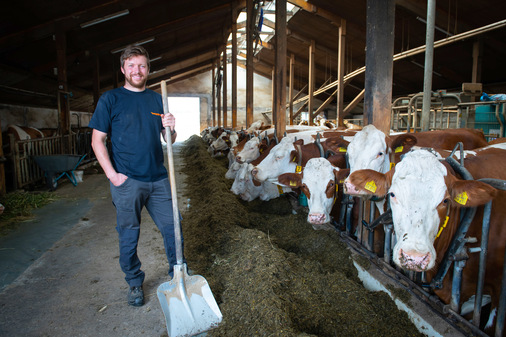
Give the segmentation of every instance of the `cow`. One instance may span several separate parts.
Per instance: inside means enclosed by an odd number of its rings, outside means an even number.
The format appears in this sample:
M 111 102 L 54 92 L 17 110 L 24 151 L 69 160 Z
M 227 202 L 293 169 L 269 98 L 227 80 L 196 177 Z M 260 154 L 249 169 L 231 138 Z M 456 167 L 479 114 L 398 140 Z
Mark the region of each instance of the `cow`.
M 12 124 L 7 126 L 7 133 L 13 135 L 16 141 L 21 140 L 26 140 L 39 138 L 43 138 L 45 137 L 44 133 L 40 130 L 33 127 L 21 126 Z
M 284 173 L 277 178 L 281 184 L 295 188 L 300 188 L 302 193 L 306 195 L 308 202 L 308 206 L 309 210 L 307 220 L 315 229 L 319 229 L 323 225 L 329 223 L 331 219 L 330 214 L 333 207 L 338 198 L 339 188 L 339 167 L 332 165 L 330 161 L 321 157 L 316 157 L 308 160 L 303 170 L 299 173 Z
M 407 152 L 413 146 L 431 147 L 452 150 L 458 142 L 462 142 L 465 149 L 470 149 L 479 148 L 488 145 L 482 131 L 471 129 L 453 129 L 432 131 L 413 133 L 400 133 L 387 136 L 381 131 L 371 124 L 366 126 L 356 134 L 348 146 L 347 151 L 350 170 L 350 173 L 360 169 L 370 169 L 384 173 L 388 172 L 394 165 L 400 161 L 401 155 Z M 371 247 L 377 254 L 383 250 L 382 243 L 384 239 L 383 227 L 381 226 L 374 231 L 374 242 L 375 247 Z M 376 215 L 383 214 L 386 209 L 385 199 L 381 199 L 373 202 L 378 211 Z M 353 190 L 348 189 L 348 194 L 357 196 Z M 361 232 L 362 228 L 358 228 L 358 237 L 364 236 Z M 369 196 L 357 195 L 363 199 Z
M 229 164 L 229 169 L 226 174 L 227 178 L 231 179 L 235 178 L 235 174 L 239 168 L 239 164 L 248 163 L 258 158 L 260 154 L 278 144 L 273 139 L 274 134 L 266 131 L 262 139 L 256 137 L 249 140 L 244 146 L 243 150 L 235 156 L 235 160 L 238 162 Z M 312 127 L 302 131 L 295 129 L 287 130 L 286 136 L 282 138 L 289 138 L 292 142 L 296 140 L 301 140 L 305 143 L 312 142 L 319 128 L 315 129 Z
M 348 157 L 351 173 L 359 169 L 370 169 L 385 173 L 390 169 L 391 163 L 398 162 L 401 154 L 407 152 L 405 147 L 416 145 L 422 147 L 428 147 L 452 150 L 458 142 L 462 142 L 465 149 L 471 149 L 480 148 L 488 145 L 482 131 L 471 129 L 452 129 L 431 131 L 408 134 L 400 134 L 391 136 L 387 136 L 371 124 L 364 127 L 361 131 L 357 132 L 348 147 Z
M 257 198 L 261 200 L 266 201 L 279 197 L 283 193 L 291 192 L 291 188 L 282 187 L 269 182 L 259 183 L 254 182 L 251 175 L 251 170 L 247 162 L 242 164 L 238 164 L 239 168 L 234 181 L 232 185 L 231 190 L 234 194 L 239 195 L 244 201 L 251 201 Z
M 209 146 L 208 151 L 212 156 L 216 156 L 223 155 L 229 152 L 231 148 L 237 146 L 239 139 L 239 137 L 235 131 L 225 132 L 221 133 L 219 137 Z
M 335 165 L 341 167 L 345 165 L 345 159 L 344 155 L 347 142 L 339 137 L 332 137 L 321 142 L 323 154 L 314 142 L 305 145 L 300 139 L 294 142 L 284 138 L 276 147 L 274 147 L 266 158 L 252 169 L 252 174 L 255 179 L 261 182 L 266 181 L 277 182 L 280 174 L 294 172 L 305 165 L 309 159 L 325 155 L 328 149 L 337 154 L 342 154 L 334 159 L 339 160 L 340 157 L 340 163 Z
M 486 329 L 493 326 L 499 298 L 506 238 L 506 229 L 504 225 L 506 197 L 506 191 L 496 189 L 478 179 L 489 178 L 506 180 L 506 143 L 500 143 L 469 151 L 465 151 L 464 166 L 475 180 L 464 180 L 444 161 L 440 161 L 436 152 L 423 149 L 415 149 L 404 155 L 402 161 L 386 174 L 369 169 L 357 170 L 350 174 L 345 183 L 345 189 L 352 189 L 364 194 L 379 196 L 389 195 L 396 241 L 393 251 L 393 262 L 404 270 L 426 272 L 427 281 L 431 281 L 440 265 L 461 220 L 460 208 L 477 207 L 476 214 L 467 232 L 467 238 L 478 238 L 478 243 L 467 242 L 470 247 L 476 247 L 481 240 L 481 225 L 483 220 L 484 204 L 492 199 L 492 206 L 484 291 L 491 299 L 492 312 L 486 324 Z M 478 272 L 479 258 L 478 254 L 471 254 L 463 270 L 462 283 L 461 302 L 468 301 L 476 290 L 476 276 Z M 445 303 L 450 303 L 451 295 L 451 281 L 448 274 L 443 281 L 443 287 L 434 291 Z

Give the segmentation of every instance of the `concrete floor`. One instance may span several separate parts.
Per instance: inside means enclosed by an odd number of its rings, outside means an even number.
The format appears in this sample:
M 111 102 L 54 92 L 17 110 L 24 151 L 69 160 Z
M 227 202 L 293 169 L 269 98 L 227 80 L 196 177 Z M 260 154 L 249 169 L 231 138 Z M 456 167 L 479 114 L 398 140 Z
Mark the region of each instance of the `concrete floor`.
M 61 183 L 55 192 L 61 199 L 36 211 L 34 220 L 22 224 L 16 232 L 0 240 L 0 267 L 2 271 L 0 287 L 0 336 L 167 336 L 165 320 L 156 295 L 158 285 L 167 281 L 168 264 L 166 260 L 161 236 L 147 212 L 143 212 L 141 236 L 138 251 L 146 276 L 144 287 L 146 304 L 139 308 L 128 306 L 126 300 L 128 287 L 118 263 L 118 241 L 115 226 L 115 211 L 111 201 L 108 179 L 102 174 L 84 176 L 83 182 L 74 187 L 71 183 Z M 183 173 L 178 172 L 182 164 L 179 158 L 180 143 L 174 144 L 175 168 L 177 180 L 179 207 L 182 211 L 187 207 L 184 195 Z

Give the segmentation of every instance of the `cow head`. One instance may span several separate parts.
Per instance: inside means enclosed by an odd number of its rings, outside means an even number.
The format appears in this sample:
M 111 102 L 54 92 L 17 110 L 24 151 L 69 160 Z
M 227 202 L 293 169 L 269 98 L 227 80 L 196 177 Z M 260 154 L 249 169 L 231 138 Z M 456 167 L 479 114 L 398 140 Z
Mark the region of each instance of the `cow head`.
M 280 175 L 278 179 L 281 184 L 293 188 L 300 188 L 307 198 L 309 211 L 307 221 L 313 225 L 320 225 L 330 222 L 330 214 L 337 192 L 337 175 L 340 169 L 334 166 L 327 160 L 321 157 L 309 159 L 302 173 L 287 173 Z
M 290 161 L 292 151 L 294 150 L 296 145 L 303 145 L 303 140 L 301 139 L 294 142 L 290 137 L 285 137 L 280 142 L 280 143 L 273 147 L 269 153 L 257 166 L 252 169 L 252 174 L 255 179 L 261 182 L 268 180 L 277 180 L 278 176 L 286 172 L 295 171 L 297 164 Z
M 449 213 L 449 207 L 475 207 L 484 204 L 492 199 L 497 191 L 488 185 L 478 181 L 459 180 L 441 163 L 433 153 L 422 149 L 417 149 L 406 154 L 396 168 L 387 174 L 383 174 L 369 170 L 357 171 L 351 174 L 348 178 L 361 193 L 379 196 L 389 194 L 395 233 L 397 241 L 393 251 L 393 259 L 394 263 L 406 270 L 411 270 L 420 272 L 432 269 L 435 265 L 437 256 L 434 246 L 435 239 L 442 228 L 458 223 L 458 219 L 446 219 L 449 214 L 458 214 L 458 212 Z M 374 192 L 365 185 L 373 186 L 372 181 L 375 187 Z
M 260 155 L 259 148 L 260 139 L 257 137 L 253 137 L 244 144 L 243 150 L 238 153 L 236 157 L 236 161 L 239 163 L 248 163 L 252 161 L 257 158 Z
M 369 169 L 384 173 L 390 169 L 389 150 L 385 134 L 371 124 L 364 127 L 361 131 L 357 132 L 349 144 L 347 150 L 350 167 L 350 172 L 363 169 Z

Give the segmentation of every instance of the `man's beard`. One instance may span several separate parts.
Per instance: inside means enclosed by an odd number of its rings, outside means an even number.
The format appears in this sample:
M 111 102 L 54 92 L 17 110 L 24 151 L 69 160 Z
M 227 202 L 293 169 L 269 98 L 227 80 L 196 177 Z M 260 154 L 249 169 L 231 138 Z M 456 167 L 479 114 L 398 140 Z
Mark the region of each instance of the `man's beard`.
M 139 89 L 143 89 L 145 86 L 147 81 L 147 77 L 143 77 L 140 81 L 134 81 L 131 79 L 131 75 L 129 76 L 125 76 L 125 81 L 131 86 Z

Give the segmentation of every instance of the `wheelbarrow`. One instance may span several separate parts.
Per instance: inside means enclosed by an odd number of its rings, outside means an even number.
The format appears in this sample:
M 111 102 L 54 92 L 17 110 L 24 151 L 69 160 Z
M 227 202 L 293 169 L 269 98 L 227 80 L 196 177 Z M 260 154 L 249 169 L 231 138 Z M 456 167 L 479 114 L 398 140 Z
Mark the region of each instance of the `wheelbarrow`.
M 77 186 L 77 180 L 74 174 L 75 171 L 87 154 L 81 155 L 59 154 L 61 155 L 49 155 L 35 156 L 33 157 L 38 166 L 44 171 L 47 186 L 52 191 L 56 189 L 58 180 L 65 176 L 67 177 L 74 186 Z

